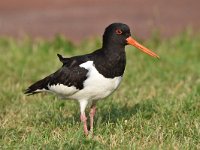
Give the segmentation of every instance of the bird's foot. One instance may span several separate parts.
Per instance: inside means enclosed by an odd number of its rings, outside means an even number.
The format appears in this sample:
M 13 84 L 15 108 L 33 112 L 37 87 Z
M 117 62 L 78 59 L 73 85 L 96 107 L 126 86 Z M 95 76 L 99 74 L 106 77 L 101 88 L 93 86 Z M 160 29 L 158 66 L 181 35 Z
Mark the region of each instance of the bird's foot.
M 86 136 L 90 139 L 92 139 L 94 136 L 93 131 L 90 130 L 88 136 Z

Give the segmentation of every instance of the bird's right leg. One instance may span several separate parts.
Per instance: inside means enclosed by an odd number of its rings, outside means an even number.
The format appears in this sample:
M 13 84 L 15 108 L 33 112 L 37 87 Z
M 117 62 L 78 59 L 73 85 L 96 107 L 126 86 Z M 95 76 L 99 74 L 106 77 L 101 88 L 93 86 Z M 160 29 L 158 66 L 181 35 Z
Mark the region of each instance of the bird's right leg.
M 94 118 L 96 111 L 96 101 L 92 103 L 90 111 L 90 133 L 93 134 L 93 130 Z
M 87 122 L 87 118 L 85 114 L 85 109 L 88 103 L 88 101 L 86 100 L 79 100 L 80 104 L 80 111 L 81 113 L 80 117 L 82 124 L 83 122 L 84 132 L 87 137 L 88 133 Z

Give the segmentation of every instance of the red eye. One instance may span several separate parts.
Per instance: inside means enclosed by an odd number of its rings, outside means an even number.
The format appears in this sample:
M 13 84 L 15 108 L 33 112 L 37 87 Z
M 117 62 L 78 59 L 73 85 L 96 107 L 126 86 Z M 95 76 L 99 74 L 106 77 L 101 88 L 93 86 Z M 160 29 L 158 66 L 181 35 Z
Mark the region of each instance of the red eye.
M 121 29 L 116 29 L 115 33 L 116 31 L 116 34 L 120 34 L 118 35 L 122 34 L 122 33 Z

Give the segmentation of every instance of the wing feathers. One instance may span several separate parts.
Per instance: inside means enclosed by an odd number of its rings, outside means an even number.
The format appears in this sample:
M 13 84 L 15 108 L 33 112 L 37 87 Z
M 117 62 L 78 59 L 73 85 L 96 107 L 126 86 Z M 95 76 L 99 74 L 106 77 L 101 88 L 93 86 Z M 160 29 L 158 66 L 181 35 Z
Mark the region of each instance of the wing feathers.
M 49 87 L 56 85 L 61 84 L 64 86 L 68 87 L 72 87 L 72 86 L 79 90 L 82 89 L 83 89 L 83 84 L 84 82 L 87 78 L 87 74 L 88 70 L 84 68 L 78 67 L 80 66 L 74 67 L 69 69 L 68 67 L 64 66 L 62 68 L 57 71 L 53 74 L 50 75 L 43 79 L 38 81 L 30 86 L 29 86 L 27 90 L 25 90 L 25 94 L 31 95 L 34 94 L 39 93 L 46 90 L 46 91 L 50 90 L 51 92 L 51 88 Z M 68 93 L 68 91 L 65 92 Z M 66 87 L 65 89 L 67 89 Z M 54 90 L 53 92 L 55 92 Z

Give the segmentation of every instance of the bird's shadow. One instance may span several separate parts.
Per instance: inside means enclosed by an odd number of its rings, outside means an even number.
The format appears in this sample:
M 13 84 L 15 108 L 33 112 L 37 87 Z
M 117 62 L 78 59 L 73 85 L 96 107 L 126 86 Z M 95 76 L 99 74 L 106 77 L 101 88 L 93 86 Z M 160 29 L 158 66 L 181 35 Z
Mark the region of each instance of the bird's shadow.
M 157 113 L 156 106 L 156 102 L 153 100 L 147 100 L 136 104 L 130 105 L 128 105 L 128 103 L 123 104 L 121 103 L 117 103 L 112 101 L 104 103 L 98 104 L 97 107 L 97 111 L 95 117 L 95 124 L 110 123 L 116 123 L 121 120 L 128 120 L 132 117 L 139 113 L 140 113 L 140 117 L 147 119 L 150 119 L 153 115 L 153 114 Z M 69 124 L 72 120 L 76 122 L 80 122 L 80 115 L 76 112 L 74 110 L 71 117 L 68 117 L 66 118 Z M 89 118 L 89 110 L 88 108 L 86 113 Z
M 134 116 L 139 113 L 141 118 L 150 119 L 153 115 L 153 114 L 157 112 L 154 106 L 155 106 L 153 101 L 149 100 L 145 101 L 132 105 L 117 103 L 113 103 L 115 102 L 110 103 L 108 107 L 100 107 L 99 112 L 97 112 L 97 116 L 96 117 L 98 122 L 103 123 L 116 123 L 119 121 L 124 120 L 128 120 Z M 101 119 L 98 119 L 99 118 Z
M 154 100 L 148 100 L 142 101 L 136 104 L 132 104 L 112 101 L 113 100 L 110 100 L 106 102 L 97 103 L 97 111 L 94 120 L 94 126 L 100 126 L 103 124 L 110 123 L 114 123 L 114 124 L 124 120 L 129 120 L 133 117 L 137 117 L 139 113 L 139 118 L 149 119 L 156 113 L 158 113 L 156 107 L 157 109 L 157 102 Z M 41 123 L 46 124 L 51 124 L 53 119 L 53 124 L 54 122 L 57 127 L 61 127 L 64 125 L 69 125 L 67 126 L 72 127 L 75 125 L 80 124 L 80 114 L 78 104 L 69 109 L 69 116 L 68 113 L 67 106 L 65 105 L 69 105 L 65 102 L 57 102 L 56 105 L 56 109 L 48 111 L 44 111 L 46 112 L 34 121 L 40 125 Z M 89 110 L 88 108 L 86 113 L 88 118 L 88 124 L 89 122 Z M 66 114 L 62 111 L 59 110 L 65 110 Z

